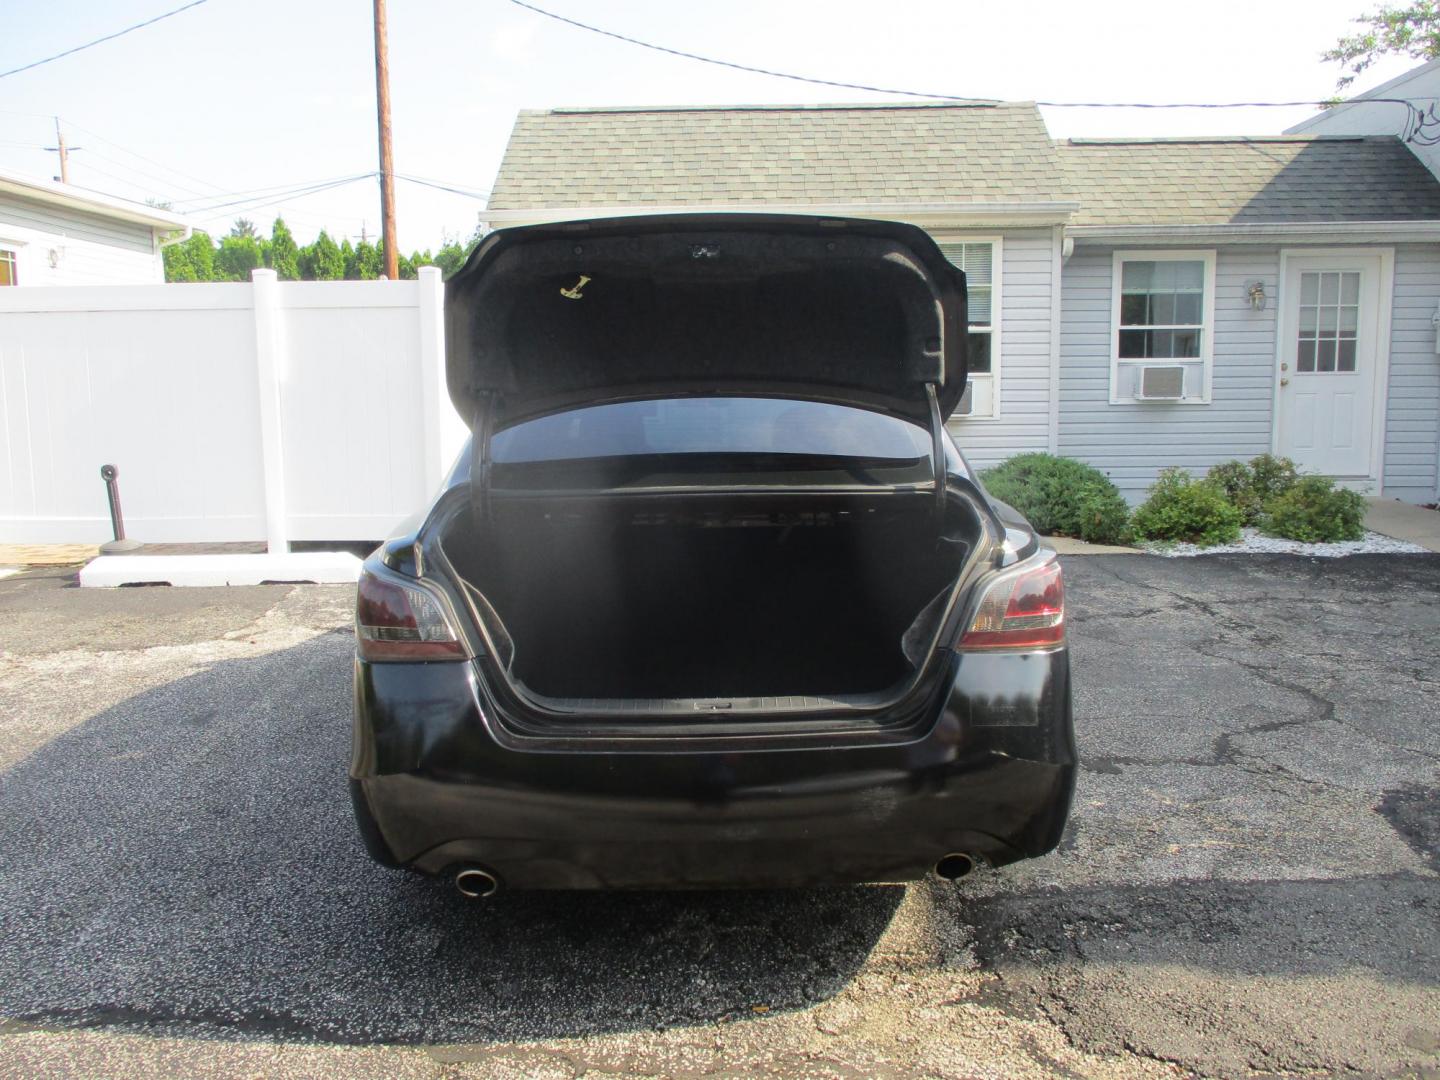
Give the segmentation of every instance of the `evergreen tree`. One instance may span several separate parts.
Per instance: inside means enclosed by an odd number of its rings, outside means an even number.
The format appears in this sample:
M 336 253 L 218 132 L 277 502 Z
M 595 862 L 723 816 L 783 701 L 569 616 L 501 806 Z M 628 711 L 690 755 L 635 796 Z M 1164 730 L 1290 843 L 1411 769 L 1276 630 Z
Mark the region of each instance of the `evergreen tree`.
M 223 281 L 249 281 L 253 270 L 264 264 L 264 254 L 258 241 L 252 236 L 237 235 L 233 233 L 222 240 L 213 257 L 214 273 L 212 280 Z
M 299 261 L 299 251 L 292 233 L 281 217 L 277 217 L 272 228 L 272 234 L 265 260 L 266 265 L 275 271 L 279 280 L 299 280 L 301 276 Z
M 342 280 L 345 276 L 346 263 L 342 251 L 328 235 L 326 231 L 322 229 L 312 244 L 300 250 L 300 263 L 302 278 L 306 280 Z

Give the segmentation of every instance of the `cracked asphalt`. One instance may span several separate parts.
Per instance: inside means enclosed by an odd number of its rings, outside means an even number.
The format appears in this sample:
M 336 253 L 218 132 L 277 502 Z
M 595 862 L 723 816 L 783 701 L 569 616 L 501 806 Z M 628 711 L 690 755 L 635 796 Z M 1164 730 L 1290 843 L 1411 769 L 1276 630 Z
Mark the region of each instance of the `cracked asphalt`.
M 1440 556 L 1224 556 L 1174 560 L 1135 555 L 1067 559 L 1081 775 L 1071 830 L 1056 854 L 965 881 L 789 892 L 508 896 L 476 906 L 425 880 L 369 864 L 357 844 L 346 798 L 350 590 L 341 588 L 79 590 L 62 570 L 0 580 L 0 1076 L 701 1077 L 1440 1075 Z

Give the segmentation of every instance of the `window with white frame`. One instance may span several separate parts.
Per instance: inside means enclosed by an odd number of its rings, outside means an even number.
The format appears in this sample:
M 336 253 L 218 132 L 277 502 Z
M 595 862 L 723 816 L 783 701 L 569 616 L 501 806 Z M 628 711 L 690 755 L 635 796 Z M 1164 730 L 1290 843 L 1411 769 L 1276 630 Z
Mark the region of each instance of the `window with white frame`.
M 12 249 L 0 247 L 0 287 L 18 285 L 17 252 Z
M 1000 412 L 999 376 L 1000 372 L 1000 345 L 999 326 L 1001 242 L 999 238 L 978 238 L 961 241 L 941 242 L 939 246 L 948 260 L 966 273 L 969 325 L 968 345 L 968 390 L 956 414 L 957 418 L 997 418 Z
M 1214 317 L 1215 259 L 1214 251 L 1140 251 L 1114 254 L 1110 403 L 1115 404 L 1167 403 L 1176 404 L 1208 404 L 1210 396 Z

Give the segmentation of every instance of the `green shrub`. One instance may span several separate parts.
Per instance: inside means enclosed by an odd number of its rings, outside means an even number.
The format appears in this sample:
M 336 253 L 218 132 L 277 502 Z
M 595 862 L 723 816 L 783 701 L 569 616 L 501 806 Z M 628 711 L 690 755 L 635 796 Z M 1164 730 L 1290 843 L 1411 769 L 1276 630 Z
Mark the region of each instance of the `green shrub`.
M 1272 500 L 1290 490 L 1300 478 L 1296 464 L 1289 459 L 1268 454 L 1262 454 L 1251 460 L 1250 467 L 1252 474 L 1252 492 L 1262 507 L 1268 506 Z
M 1146 502 L 1136 510 L 1131 523 L 1136 536 L 1152 540 L 1187 541 L 1207 546 L 1232 542 L 1239 537 L 1244 514 L 1227 497 L 1225 489 L 1214 480 L 1194 480 L 1184 469 L 1170 468 L 1164 470 L 1151 488 Z
M 1073 537 L 1096 543 L 1125 543 L 1129 540 L 1128 505 L 1112 482 L 1101 471 L 1075 460 L 1042 453 L 1031 453 L 1016 456 L 981 474 L 984 485 L 995 497 L 1014 506 L 1042 533 Z
M 1205 479 L 1223 488 L 1228 500 L 1242 512 L 1244 525 L 1253 525 L 1259 522 L 1270 502 L 1293 486 L 1299 475 L 1293 462 L 1286 458 L 1263 454 L 1252 459 L 1248 464 L 1237 460 L 1222 463 L 1211 468 Z
M 1333 480 L 1320 476 L 1304 476 L 1268 503 L 1261 527 L 1269 535 L 1305 542 L 1332 542 L 1361 539 L 1364 532 L 1365 503 L 1361 495 L 1351 490 L 1335 487 Z

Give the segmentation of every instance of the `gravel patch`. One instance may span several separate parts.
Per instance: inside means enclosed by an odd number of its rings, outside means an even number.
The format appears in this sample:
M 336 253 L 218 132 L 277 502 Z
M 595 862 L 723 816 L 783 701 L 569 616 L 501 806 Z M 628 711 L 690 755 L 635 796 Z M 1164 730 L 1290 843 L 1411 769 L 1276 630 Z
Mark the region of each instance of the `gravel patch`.
M 1239 542 L 1220 545 L 1204 546 L 1186 542 L 1168 542 L 1158 541 L 1140 542 L 1137 546 L 1146 553 L 1168 557 L 1188 557 L 1200 555 L 1237 553 L 1244 554 L 1289 554 L 1328 558 L 1365 554 L 1423 554 L 1428 550 L 1412 543 L 1369 531 L 1360 540 L 1329 543 L 1309 543 L 1267 536 L 1254 528 L 1244 528 Z

